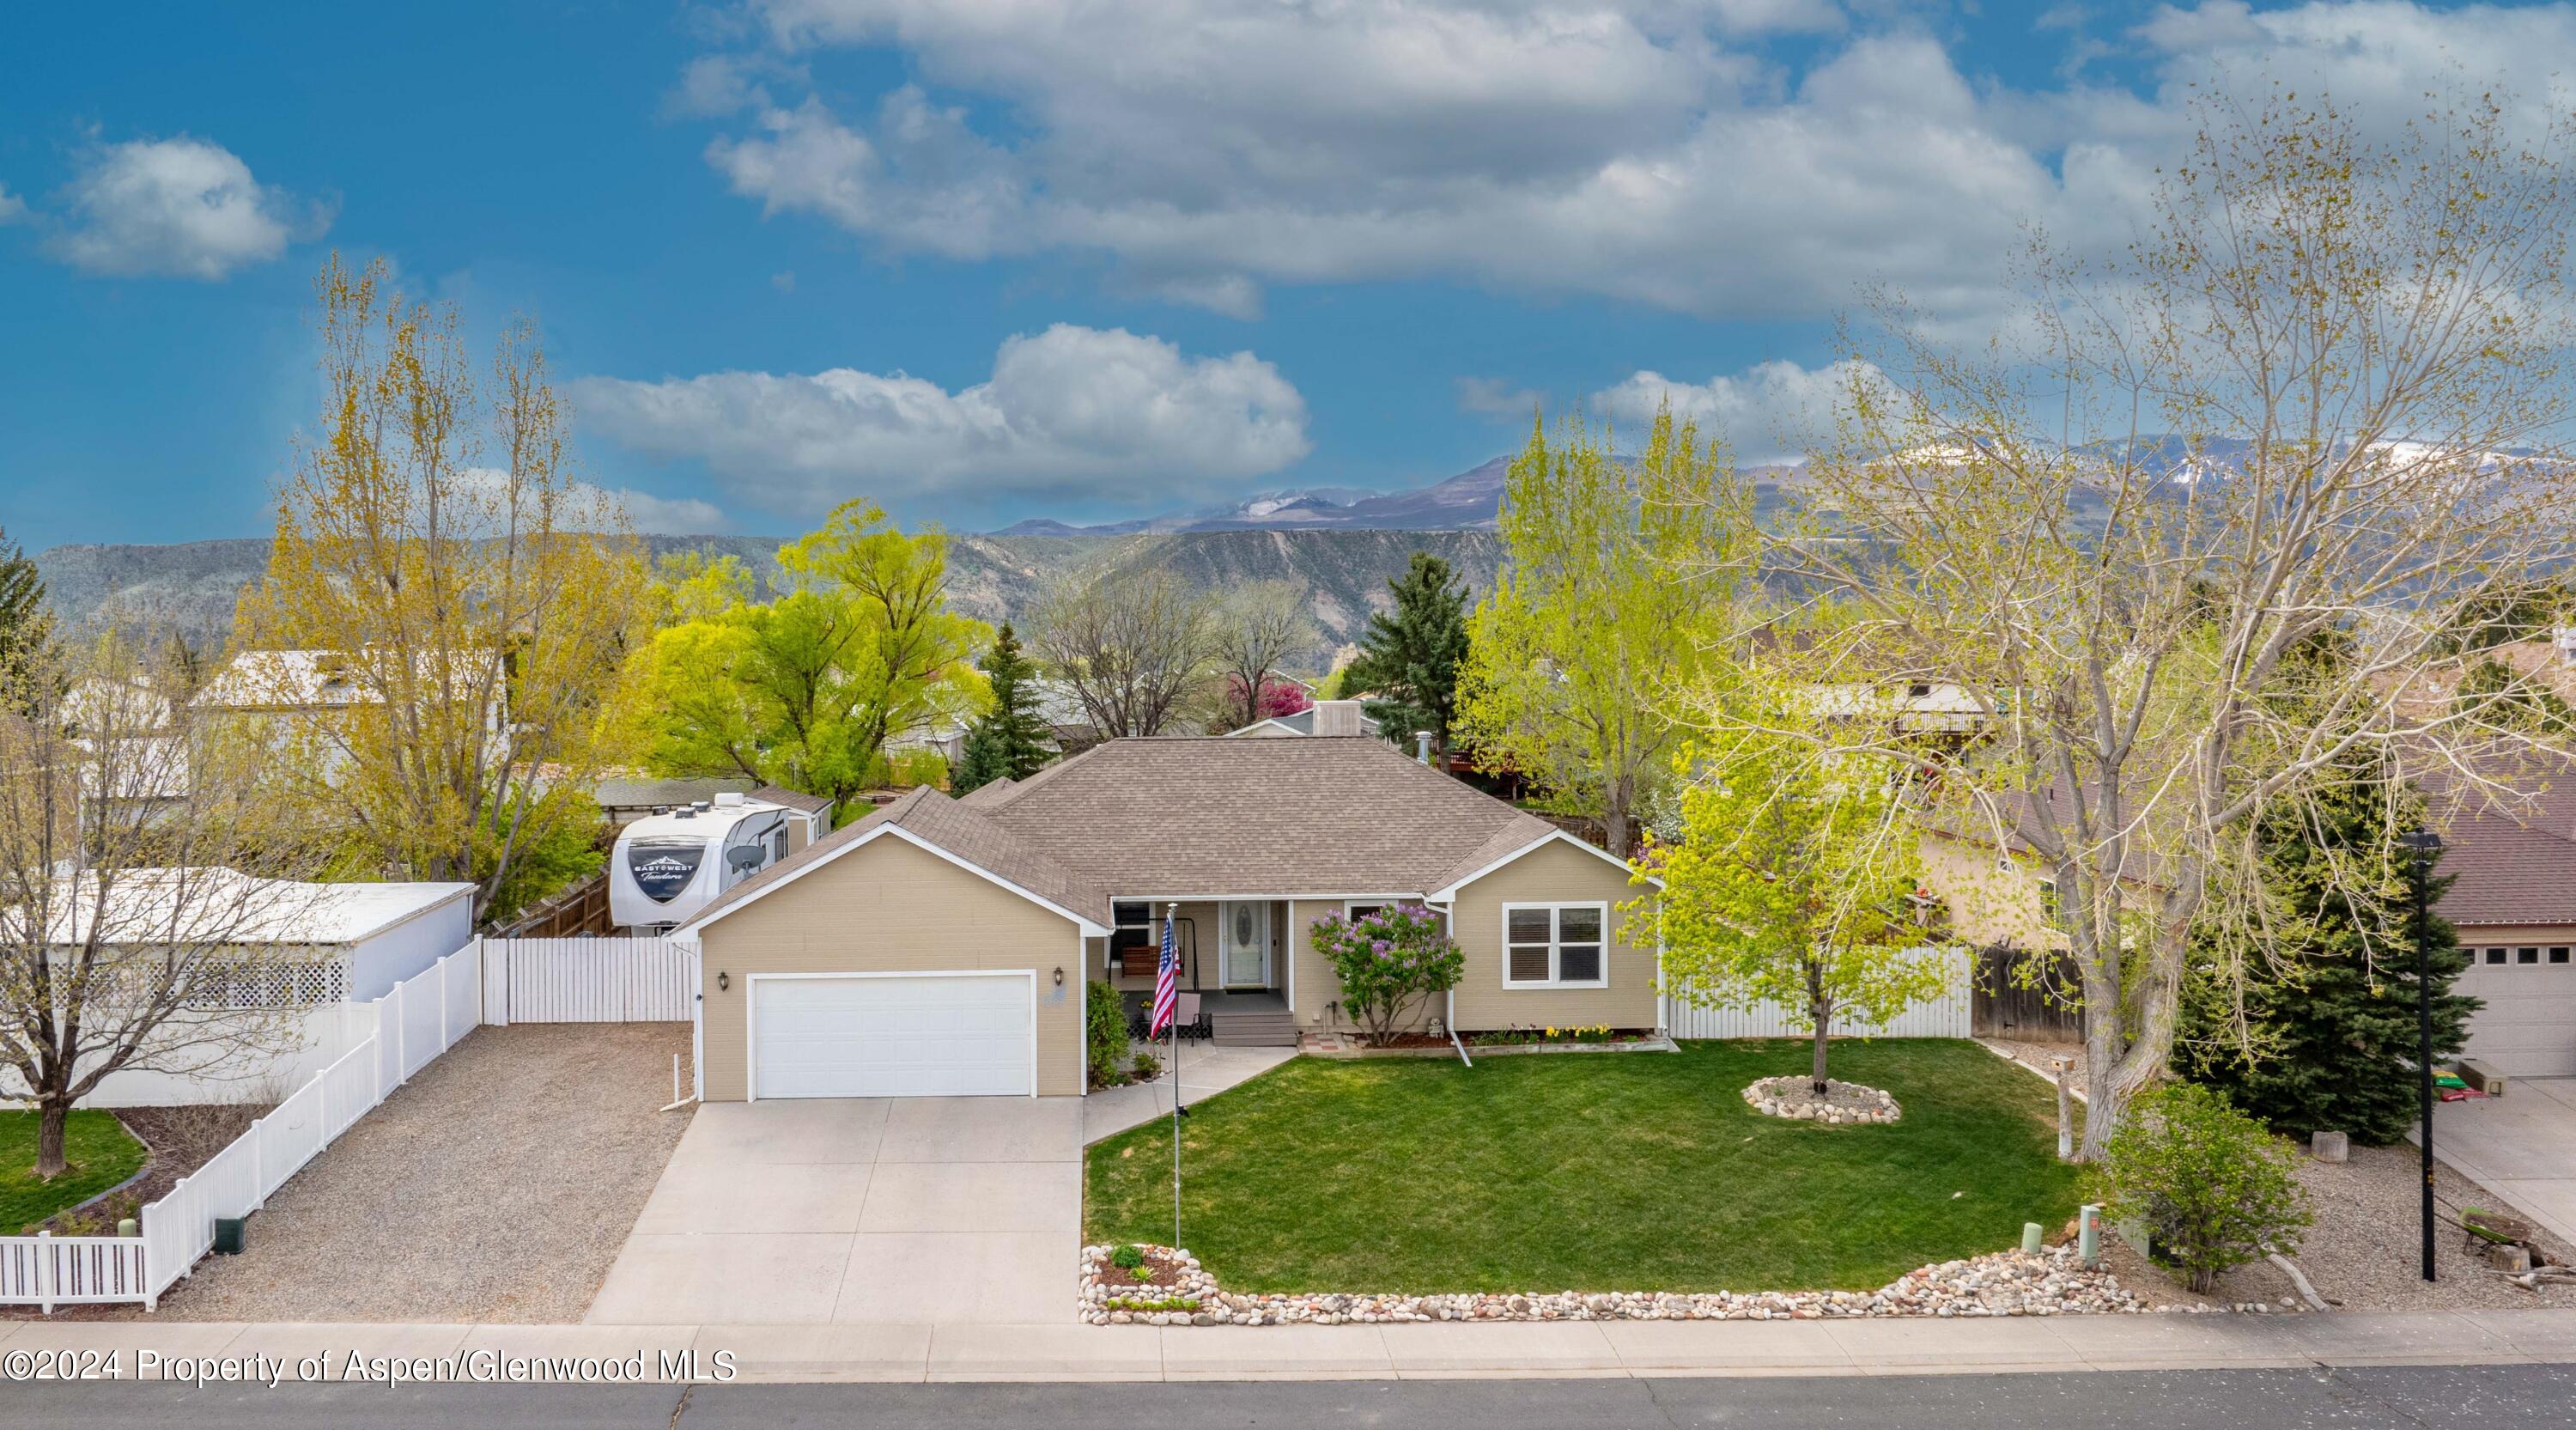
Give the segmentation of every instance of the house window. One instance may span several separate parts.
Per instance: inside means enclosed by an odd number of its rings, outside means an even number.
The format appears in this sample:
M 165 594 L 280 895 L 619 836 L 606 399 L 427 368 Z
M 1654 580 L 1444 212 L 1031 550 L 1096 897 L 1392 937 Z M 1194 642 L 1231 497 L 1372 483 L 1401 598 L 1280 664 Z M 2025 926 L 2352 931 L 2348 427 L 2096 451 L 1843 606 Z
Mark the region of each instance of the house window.
M 2485 951 L 2485 962 L 2490 965 L 2500 965 L 2507 962 L 2507 950 L 2500 947 L 2487 947 Z
M 1355 922 L 1363 918 L 1380 912 L 1389 906 L 1382 902 L 1348 902 L 1345 907 L 1345 916 L 1348 921 Z
M 1606 903 L 1508 904 L 1504 906 L 1504 984 L 1511 988 L 1606 987 Z
M 2540 950 L 2536 947 L 2518 947 L 2516 951 L 2516 964 L 2535 964 L 2539 962 L 2539 954 Z
M 2570 948 L 2566 946 L 2553 946 L 2548 949 L 2548 956 L 2547 961 L 2551 964 L 2566 964 L 2570 962 Z
M 2037 886 L 2039 902 L 2043 919 L 2052 923 L 2058 920 L 2060 910 L 2057 885 L 2054 880 L 2039 880 Z
M 1156 942 L 1153 927 L 1152 904 L 1148 901 L 1113 903 L 1113 930 L 1109 946 L 1112 954 L 1128 949 L 1154 946 Z

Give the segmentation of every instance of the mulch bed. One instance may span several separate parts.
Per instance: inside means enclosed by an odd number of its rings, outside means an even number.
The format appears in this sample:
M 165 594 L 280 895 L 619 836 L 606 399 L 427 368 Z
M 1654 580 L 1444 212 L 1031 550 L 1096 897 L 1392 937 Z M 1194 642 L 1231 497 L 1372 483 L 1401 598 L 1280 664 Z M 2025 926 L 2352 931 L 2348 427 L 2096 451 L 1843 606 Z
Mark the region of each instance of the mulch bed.
M 1131 1269 L 1110 1265 L 1102 1270 L 1103 1283 L 1114 1295 L 1126 1295 L 1156 1287 L 1168 1287 L 1180 1284 L 1185 1271 L 1166 1248 L 1139 1246 L 1145 1258 L 1142 1265 Z

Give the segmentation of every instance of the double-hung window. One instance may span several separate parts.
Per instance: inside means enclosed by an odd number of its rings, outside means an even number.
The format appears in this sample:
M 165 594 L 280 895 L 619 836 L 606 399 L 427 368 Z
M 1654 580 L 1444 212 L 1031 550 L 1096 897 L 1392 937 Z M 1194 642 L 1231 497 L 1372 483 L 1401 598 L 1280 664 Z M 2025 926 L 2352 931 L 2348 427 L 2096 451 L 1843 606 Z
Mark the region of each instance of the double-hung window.
M 1121 901 L 1113 904 L 1113 929 L 1109 947 L 1113 955 L 1126 950 L 1156 947 L 1157 941 L 1152 903 L 1148 901 Z
M 1590 903 L 1504 904 L 1504 983 L 1507 988 L 1607 987 L 1606 940 L 1608 904 Z

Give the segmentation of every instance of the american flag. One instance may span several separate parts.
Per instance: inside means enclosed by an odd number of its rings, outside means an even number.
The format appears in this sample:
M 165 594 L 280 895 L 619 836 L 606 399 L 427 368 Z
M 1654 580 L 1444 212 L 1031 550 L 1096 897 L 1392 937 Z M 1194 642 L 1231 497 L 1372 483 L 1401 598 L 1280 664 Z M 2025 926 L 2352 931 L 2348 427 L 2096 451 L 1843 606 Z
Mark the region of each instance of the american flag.
M 1159 1037 L 1170 1027 L 1175 1016 L 1177 1003 L 1177 956 L 1173 921 L 1166 915 L 1162 928 L 1157 976 L 1151 1013 L 1149 1037 Z

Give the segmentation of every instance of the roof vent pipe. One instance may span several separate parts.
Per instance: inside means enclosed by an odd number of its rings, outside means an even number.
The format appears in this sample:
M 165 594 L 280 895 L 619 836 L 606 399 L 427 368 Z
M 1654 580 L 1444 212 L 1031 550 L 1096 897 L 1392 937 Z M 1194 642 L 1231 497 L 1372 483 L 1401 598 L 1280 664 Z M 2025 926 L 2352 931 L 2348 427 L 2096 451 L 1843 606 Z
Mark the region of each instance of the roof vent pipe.
M 1417 747 L 1417 759 L 1427 766 L 1432 763 L 1432 732 L 1425 730 L 1415 732 Z

